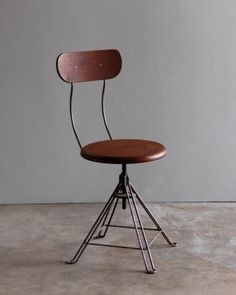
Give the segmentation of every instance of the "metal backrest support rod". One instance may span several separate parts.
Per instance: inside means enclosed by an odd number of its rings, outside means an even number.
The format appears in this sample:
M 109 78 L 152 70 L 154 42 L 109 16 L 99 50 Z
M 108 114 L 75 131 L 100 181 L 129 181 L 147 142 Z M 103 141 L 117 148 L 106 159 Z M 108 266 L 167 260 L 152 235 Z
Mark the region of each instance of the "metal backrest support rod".
M 110 139 L 111 141 L 112 139 L 112 137 L 109 129 L 108 126 L 106 118 L 104 103 L 104 97 L 106 82 L 107 81 L 103 80 L 103 87 L 102 91 L 101 102 L 102 114 L 105 127 L 107 132 Z
M 70 96 L 69 109 L 70 107 L 70 117 L 73 131 L 76 138 L 78 144 L 80 148 L 81 149 L 82 149 L 82 145 L 80 141 L 76 130 L 73 114 L 73 106 L 72 102 L 73 96 L 73 83 L 71 83 Z
M 80 148 L 81 149 L 82 149 L 82 145 L 77 132 L 74 120 L 73 109 L 73 83 L 70 83 L 71 86 L 70 91 L 70 98 L 69 103 L 70 117 L 72 128 L 78 144 Z M 105 127 L 107 132 L 110 139 L 111 141 L 112 139 L 112 138 L 110 130 L 109 130 L 106 118 L 106 116 L 104 102 L 105 87 L 106 85 L 105 80 L 103 80 L 103 85 L 101 98 L 101 102 L 102 114 Z

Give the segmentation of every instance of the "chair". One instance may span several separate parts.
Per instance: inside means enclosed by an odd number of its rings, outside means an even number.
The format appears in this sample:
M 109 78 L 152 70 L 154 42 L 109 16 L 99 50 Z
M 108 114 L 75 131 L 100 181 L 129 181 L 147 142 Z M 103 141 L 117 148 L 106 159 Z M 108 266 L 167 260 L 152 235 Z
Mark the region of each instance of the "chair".
M 68 264 L 73 264 L 77 262 L 88 245 L 95 245 L 133 249 L 137 249 L 141 251 L 146 273 L 155 273 L 155 268 L 150 249 L 151 244 L 155 241 L 157 237 L 161 234 L 168 244 L 173 247 L 176 246 L 169 238 L 132 185 L 131 185 L 127 171 L 127 164 L 142 163 L 160 159 L 166 155 L 166 149 L 162 144 L 153 141 L 137 139 L 113 139 L 106 120 L 104 105 L 104 97 L 106 80 L 111 79 L 119 74 L 122 66 L 122 60 L 119 52 L 113 48 L 106 50 L 102 50 L 78 52 L 63 53 L 57 57 L 57 70 L 60 77 L 63 81 L 70 84 L 70 118 L 74 134 L 81 151 L 81 156 L 88 160 L 101 163 L 118 164 L 122 165 L 122 171 L 119 177 L 119 182 L 97 219 L 78 250 Z M 109 140 L 94 142 L 84 146 L 80 142 L 74 122 L 72 101 L 73 95 L 73 87 L 74 83 L 102 80 L 103 82 L 101 102 L 102 113 L 105 127 L 109 137 Z M 138 240 L 139 247 L 131 247 L 99 243 L 93 240 L 104 238 L 111 227 L 117 227 L 130 229 L 134 229 Z M 129 208 L 134 226 L 116 225 L 112 224 L 112 218 L 120 200 L 123 209 Z M 155 228 L 144 228 L 142 220 L 139 211 L 139 206 L 141 206 L 150 218 Z M 155 238 L 150 242 L 148 242 L 145 230 L 153 230 L 157 232 Z

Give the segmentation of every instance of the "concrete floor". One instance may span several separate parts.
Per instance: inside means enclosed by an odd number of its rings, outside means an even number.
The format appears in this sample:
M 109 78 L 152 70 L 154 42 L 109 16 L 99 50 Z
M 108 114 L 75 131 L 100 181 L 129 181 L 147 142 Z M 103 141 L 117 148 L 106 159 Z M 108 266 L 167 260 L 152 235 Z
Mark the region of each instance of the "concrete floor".
M 162 247 L 166 244 L 161 237 L 152 247 L 152 253 L 157 269 L 157 273 L 153 275 L 145 275 L 142 259 L 139 251 L 89 246 L 86 250 L 78 263 L 74 265 L 65 265 L 63 261 L 70 258 L 81 242 L 101 208 L 103 204 L 68 204 L 46 205 L 6 205 L 0 206 L 0 295 L 39 295 L 112 295 L 137 295 L 141 294 L 152 295 L 218 295 L 236 295 L 236 203 L 215 204 L 211 203 L 191 204 L 150 204 L 151 209 L 170 236 L 179 243 L 176 248 Z M 132 230 L 111 229 L 107 238 L 110 242 L 121 244 L 136 244 L 135 236 Z M 113 221 L 129 225 L 131 221 L 128 210 L 119 209 Z M 148 219 L 142 214 L 146 222 Z

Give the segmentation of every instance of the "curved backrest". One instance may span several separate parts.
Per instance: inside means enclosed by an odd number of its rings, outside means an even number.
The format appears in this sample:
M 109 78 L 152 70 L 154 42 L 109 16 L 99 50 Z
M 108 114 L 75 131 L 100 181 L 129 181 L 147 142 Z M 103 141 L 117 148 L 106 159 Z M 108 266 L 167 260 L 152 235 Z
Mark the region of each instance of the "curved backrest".
M 73 83 L 90 81 L 101 80 L 105 80 L 113 78 L 118 75 L 121 69 L 122 64 L 122 60 L 119 51 L 115 49 L 108 49 L 106 50 L 85 51 L 79 52 L 75 52 L 63 53 L 58 57 L 57 62 L 57 68 L 59 76 L 66 82 Z

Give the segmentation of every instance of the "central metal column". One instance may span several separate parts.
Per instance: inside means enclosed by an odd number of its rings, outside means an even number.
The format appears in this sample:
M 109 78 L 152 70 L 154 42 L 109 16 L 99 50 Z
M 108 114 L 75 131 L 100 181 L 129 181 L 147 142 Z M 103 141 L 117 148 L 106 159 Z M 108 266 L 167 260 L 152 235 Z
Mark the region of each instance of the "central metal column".
M 122 172 L 119 177 L 119 181 L 121 185 L 120 191 L 119 192 L 121 193 L 122 197 L 122 209 L 126 209 L 127 207 L 127 201 L 126 186 L 129 185 L 129 178 L 127 172 L 127 166 L 126 164 L 122 164 Z

